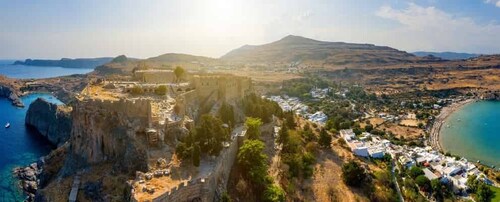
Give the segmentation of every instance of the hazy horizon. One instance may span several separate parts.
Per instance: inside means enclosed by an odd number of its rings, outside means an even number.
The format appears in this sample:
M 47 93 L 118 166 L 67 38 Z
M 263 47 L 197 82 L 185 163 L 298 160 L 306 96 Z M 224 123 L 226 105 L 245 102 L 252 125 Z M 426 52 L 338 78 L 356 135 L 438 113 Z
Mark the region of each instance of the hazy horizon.
M 133 1 L 93 1 L 77 2 L 55 1 L 27 1 L 21 2 L 0 0 L 0 45 L 0 59 L 5 60 L 34 58 L 43 59 L 113 57 L 123 54 L 135 58 L 146 58 L 168 53 L 182 53 L 217 58 L 234 49 L 247 44 L 258 45 L 272 42 L 289 35 L 296 35 L 323 41 L 339 41 L 353 43 L 367 43 L 390 47 L 409 52 L 419 51 L 488 54 L 500 54 L 500 0 L 477 1 L 455 0 L 437 1 L 433 0 L 404 2 L 395 0 L 365 1 L 316 0 L 312 1 L 240 1 L 218 0 L 208 2 L 195 0 L 166 2 L 162 1 L 139 2 Z

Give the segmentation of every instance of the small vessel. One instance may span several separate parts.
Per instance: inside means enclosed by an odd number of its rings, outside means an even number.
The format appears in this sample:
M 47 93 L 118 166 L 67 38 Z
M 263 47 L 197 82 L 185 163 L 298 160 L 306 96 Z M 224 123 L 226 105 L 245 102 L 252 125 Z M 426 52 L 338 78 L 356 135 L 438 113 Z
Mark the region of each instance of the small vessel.
M 5 128 L 9 128 L 10 127 L 10 123 L 6 123 Z

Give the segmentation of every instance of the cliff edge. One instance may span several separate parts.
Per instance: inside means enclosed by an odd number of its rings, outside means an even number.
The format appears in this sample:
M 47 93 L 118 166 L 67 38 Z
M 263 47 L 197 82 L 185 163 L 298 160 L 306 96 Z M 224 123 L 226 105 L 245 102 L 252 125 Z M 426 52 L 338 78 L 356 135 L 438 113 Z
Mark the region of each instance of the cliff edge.
M 0 97 L 4 97 L 7 98 L 12 101 L 12 104 L 18 107 L 24 107 L 24 105 L 23 103 L 12 87 L 2 84 L 0 84 Z
M 57 105 L 49 102 L 41 98 L 39 98 L 30 105 L 25 118 L 25 124 L 37 130 L 40 134 L 48 139 L 51 143 L 55 145 L 60 146 L 69 140 L 72 125 L 71 112 L 71 108 L 61 105 Z

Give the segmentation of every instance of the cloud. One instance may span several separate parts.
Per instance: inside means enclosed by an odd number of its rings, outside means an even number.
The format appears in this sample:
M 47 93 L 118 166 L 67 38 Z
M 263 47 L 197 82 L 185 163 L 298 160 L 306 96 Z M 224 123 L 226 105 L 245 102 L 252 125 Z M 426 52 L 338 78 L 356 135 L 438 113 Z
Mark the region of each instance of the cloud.
M 481 53 L 498 53 L 500 50 L 500 40 L 496 33 L 500 33 L 500 26 L 494 22 L 484 24 L 480 24 L 468 17 L 458 17 L 432 6 L 428 7 L 423 7 L 411 2 L 406 8 L 400 9 L 393 8 L 390 6 L 384 6 L 379 8 L 375 15 L 382 18 L 394 21 L 401 24 L 395 28 L 387 30 L 380 34 L 379 37 L 387 37 L 391 38 L 390 44 L 396 47 L 406 48 L 408 50 L 436 50 L 440 51 L 449 50 L 462 50 Z
M 495 6 L 500 8 L 500 0 L 485 0 L 484 2 L 488 4 L 495 4 Z

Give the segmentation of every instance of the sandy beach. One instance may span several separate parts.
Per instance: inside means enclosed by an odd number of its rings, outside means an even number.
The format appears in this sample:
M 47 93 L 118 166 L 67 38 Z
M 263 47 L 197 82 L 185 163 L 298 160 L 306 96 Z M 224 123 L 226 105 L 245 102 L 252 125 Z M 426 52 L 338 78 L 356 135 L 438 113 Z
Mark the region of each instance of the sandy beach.
M 466 100 L 460 101 L 452 104 L 443 108 L 442 109 L 440 113 L 435 119 L 434 123 L 431 129 L 430 134 L 429 140 L 430 142 L 430 146 L 435 150 L 444 152 L 439 141 L 439 135 L 442 125 L 443 127 L 444 122 L 448 116 L 454 112 L 467 104 L 477 101 L 476 99 L 468 99 Z

